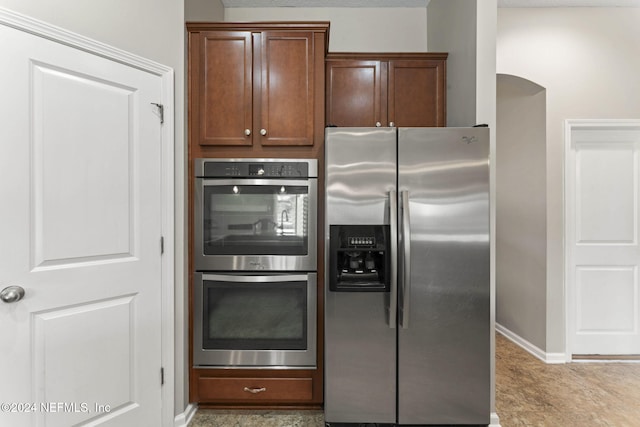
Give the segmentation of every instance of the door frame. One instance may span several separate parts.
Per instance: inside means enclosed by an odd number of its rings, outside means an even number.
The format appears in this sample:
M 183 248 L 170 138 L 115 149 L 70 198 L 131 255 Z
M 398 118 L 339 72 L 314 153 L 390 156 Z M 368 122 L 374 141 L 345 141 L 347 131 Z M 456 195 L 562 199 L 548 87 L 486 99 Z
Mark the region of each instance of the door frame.
M 161 360 L 164 371 L 164 383 L 161 392 L 162 427 L 174 426 L 175 361 L 174 348 L 175 335 L 174 326 L 175 313 L 174 308 L 175 243 L 174 238 L 174 176 L 175 170 L 174 161 L 174 72 L 172 68 L 142 57 L 72 32 L 12 11 L 0 7 L 0 24 L 22 31 L 141 70 L 161 78 L 162 93 L 158 103 L 163 106 L 163 123 L 161 129 L 161 196 L 162 200 L 161 215 L 161 230 L 164 250 L 161 260 Z M 162 243 L 158 242 L 158 251 Z M 160 372 L 157 378 L 160 382 Z
M 573 237 L 573 229 L 568 225 L 575 214 L 574 209 L 569 202 L 575 199 L 574 194 L 570 190 L 569 182 L 571 178 L 568 173 L 573 169 L 571 165 L 574 160 L 574 152 L 572 146 L 572 136 L 574 131 L 594 129 L 627 130 L 640 129 L 640 119 L 566 119 L 564 125 L 564 167 L 563 180 L 564 202 L 563 222 L 564 232 L 563 240 L 564 252 L 564 292 L 565 302 L 564 306 L 565 314 L 565 361 L 568 363 L 572 362 L 573 348 L 573 332 L 575 328 L 575 298 L 576 290 L 572 272 L 573 248 L 570 243 Z

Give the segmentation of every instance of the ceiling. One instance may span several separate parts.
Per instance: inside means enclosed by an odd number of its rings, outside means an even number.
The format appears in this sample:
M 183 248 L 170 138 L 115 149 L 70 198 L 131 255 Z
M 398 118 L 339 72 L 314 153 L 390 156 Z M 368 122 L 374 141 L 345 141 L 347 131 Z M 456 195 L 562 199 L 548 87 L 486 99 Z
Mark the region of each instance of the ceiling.
M 426 7 L 430 0 L 221 0 L 225 8 L 238 7 L 304 7 L 308 8 L 313 7 L 366 7 L 370 8 L 385 7 Z M 498 7 L 640 7 L 640 0 L 498 0 Z

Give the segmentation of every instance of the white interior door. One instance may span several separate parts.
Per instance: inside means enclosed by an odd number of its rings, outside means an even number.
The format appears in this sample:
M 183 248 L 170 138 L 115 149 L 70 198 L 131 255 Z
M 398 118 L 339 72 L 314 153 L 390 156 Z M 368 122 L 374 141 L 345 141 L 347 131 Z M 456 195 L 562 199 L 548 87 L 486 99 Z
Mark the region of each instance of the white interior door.
M 161 100 L 161 78 L 148 72 L 0 24 L 0 115 L 2 122 L 0 129 L 0 289 L 13 285 L 22 287 L 26 294 L 17 302 L 0 302 L 0 364 L 3 373 L 0 383 L 0 425 L 12 427 L 98 425 L 121 426 L 161 426 L 161 127 L 156 108 L 150 104 Z
M 590 355 L 594 354 L 615 355 L 640 354 L 640 292 L 638 282 L 640 259 L 639 225 L 640 175 L 639 151 L 640 147 L 640 122 L 580 122 L 569 124 L 568 139 L 566 186 L 567 208 L 566 226 L 567 230 L 567 273 L 570 352 L 574 355 Z

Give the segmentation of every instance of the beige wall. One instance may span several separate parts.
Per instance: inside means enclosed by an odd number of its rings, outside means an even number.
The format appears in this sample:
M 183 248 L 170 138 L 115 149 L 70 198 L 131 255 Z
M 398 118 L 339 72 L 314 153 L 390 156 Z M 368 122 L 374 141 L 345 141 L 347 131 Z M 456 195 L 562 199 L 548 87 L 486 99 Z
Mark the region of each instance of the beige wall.
M 547 89 L 547 106 L 546 125 L 547 231 L 546 352 L 562 354 L 565 350 L 565 326 L 563 226 L 563 127 L 565 119 L 599 118 L 640 118 L 640 57 L 638 49 L 640 45 L 640 8 L 541 8 L 531 9 L 505 8 L 498 11 L 497 72 L 523 77 Z
M 220 0 L 184 0 L 185 4 L 185 21 L 205 21 L 212 22 L 224 20 L 224 7 Z
M 275 8 L 227 8 L 225 14 L 225 21 L 329 21 L 331 25 L 330 29 L 329 48 L 331 52 L 427 52 L 426 8 Z
M 476 44 L 477 14 L 476 5 L 465 0 L 431 0 L 428 9 L 428 46 L 430 51 L 448 52 L 449 56 L 447 60 L 447 126 L 467 126 L 476 124 L 476 71 L 477 54 Z
M 545 89 L 525 79 L 507 75 L 498 75 L 497 84 L 496 225 L 496 322 L 544 351 L 546 347 L 546 134 L 546 93 Z

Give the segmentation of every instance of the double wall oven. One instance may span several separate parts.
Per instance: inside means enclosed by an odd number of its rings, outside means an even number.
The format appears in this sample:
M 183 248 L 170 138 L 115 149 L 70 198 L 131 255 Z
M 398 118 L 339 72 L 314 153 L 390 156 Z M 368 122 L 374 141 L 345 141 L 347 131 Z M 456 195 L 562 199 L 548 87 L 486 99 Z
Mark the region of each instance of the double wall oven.
M 311 159 L 195 159 L 194 216 L 194 348 L 193 355 L 194 365 L 198 367 L 308 368 L 316 365 L 317 265 L 317 160 Z

